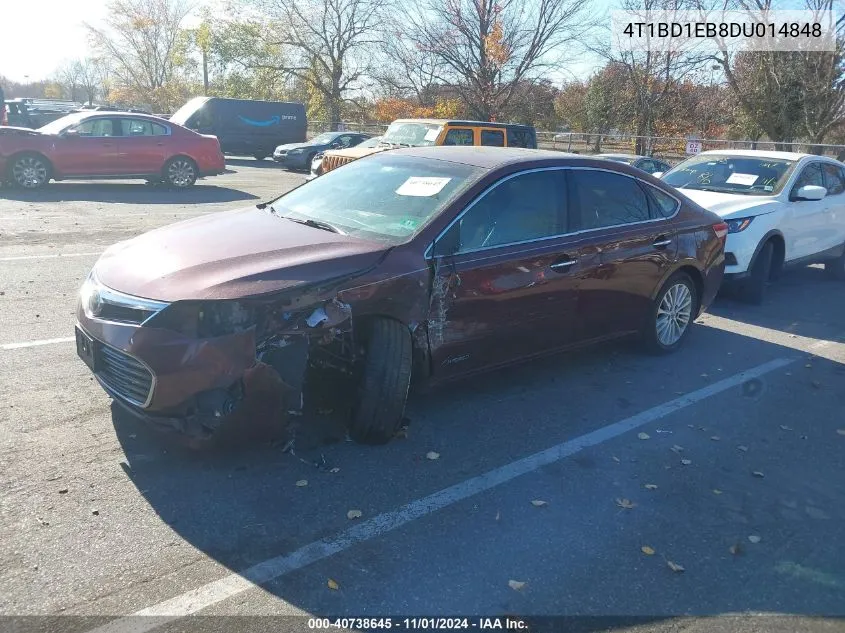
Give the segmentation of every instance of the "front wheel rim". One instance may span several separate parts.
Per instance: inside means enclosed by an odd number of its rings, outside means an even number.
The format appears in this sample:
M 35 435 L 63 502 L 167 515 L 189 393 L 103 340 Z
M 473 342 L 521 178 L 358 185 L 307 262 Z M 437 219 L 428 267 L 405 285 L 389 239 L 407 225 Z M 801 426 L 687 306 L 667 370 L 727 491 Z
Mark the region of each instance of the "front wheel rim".
M 36 188 L 42 185 L 47 179 L 47 167 L 41 160 L 31 157 L 27 157 L 18 160 L 13 167 L 13 177 L 16 183 L 22 187 L 27 188 Z
M 183 160 L 179 160 L 171 163 L 168 170 L 168 179 L 174 186 L 183 187 L 190 185 L 193 181 L 195 174 L 194 167 L 187 161 Z
M 686 331 L 691 320 L 692 310 L 692 294 L 688 286 L 683 283 L 676 283 L 664 294 L 657 311 L 656 332 L 658 340 L 662 345 L 669 347 L 676 344 L 682 337 Z

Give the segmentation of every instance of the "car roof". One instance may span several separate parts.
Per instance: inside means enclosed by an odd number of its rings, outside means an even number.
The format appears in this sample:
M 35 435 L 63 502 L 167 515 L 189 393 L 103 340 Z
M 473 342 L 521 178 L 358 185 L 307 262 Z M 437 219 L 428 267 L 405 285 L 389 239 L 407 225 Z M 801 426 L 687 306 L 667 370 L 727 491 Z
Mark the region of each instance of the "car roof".
M 531 126 L 522 124 L 495 122 L 475 121 L 471 120 L 451 119 L 435 119 L 413 118 L 407 119 L 397 119 L 392 122 L 411 123 L 421 123 L 445 125 L 445 124 L 454 125 L 481 126 L 492 128 L 534 128 Z
M 812 155 L 804 153 L 776 151 L 756 150 L 734 150 L 725 149 L 721 150 L 710 150 L 702 152 L 698 155 L 724 155 L 755 158 L 766 158 L 797 161 L 801 159 Z
M 622 153 L 602 153 L 594 155 L 598 157 L 630 158 L 634 158 L 638 159 L 649 158 L 649 157 L 641 155 Z M 654 160 L 659 160 L 658 158 Z
M 400 155 L 443 160 L 487 169 L 491 169 L 509 164 L 545 160 L 579 159 L 584 160 L 592 157 L 572 153 L 544 150 L 510 147 L 474 146 L 425 146 L 421 147 L 403 148 L 392 150 L 390 155 Z

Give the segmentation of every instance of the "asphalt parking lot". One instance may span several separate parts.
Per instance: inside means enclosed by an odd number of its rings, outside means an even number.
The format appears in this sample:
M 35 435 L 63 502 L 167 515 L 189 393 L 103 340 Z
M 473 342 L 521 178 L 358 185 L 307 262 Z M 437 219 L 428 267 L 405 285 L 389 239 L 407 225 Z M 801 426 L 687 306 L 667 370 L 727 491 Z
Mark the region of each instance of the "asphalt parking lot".
M 492 373 L 410 400 L 408 436 L 383 447 L 355 446 L 327 425 L 304 429 L 292 455 L 274 438 L 255 440 L 211 453 L 193 453 L 112 410 L 109 400 L 77 357 L 72 340 L 76 292 L 99 254 L 107 245 L 177 220 L 263 201 L 305 180 L 268 162 L 232 160 L 229 173 L 181 192 L 130 183 L 54 183 L 38 193 L 0 189 L 0 564 L 0 615 L 63 616 L 50 627 L 73 631 L 186 630 L 170 616 L 329 614 L 341 616 L 458 615 L 570 616 L 568 630 L 664 631 L 842 631 L 845 612 L 845 317 L 845 289 L 813 266 L 784 276 L 760 308 L 720 296 L 677 355 L 657 358 L 641 355 L 632 344 L 618 343 Z M 273 630 L 308 628 L 299 620 L 275 622 Z M 206 631 L 233 620 L 199 620 Z M 763 621 L 760 614 L 788 614 L 798 618 Z M 741 614 L 714 622 L 707 615 Z

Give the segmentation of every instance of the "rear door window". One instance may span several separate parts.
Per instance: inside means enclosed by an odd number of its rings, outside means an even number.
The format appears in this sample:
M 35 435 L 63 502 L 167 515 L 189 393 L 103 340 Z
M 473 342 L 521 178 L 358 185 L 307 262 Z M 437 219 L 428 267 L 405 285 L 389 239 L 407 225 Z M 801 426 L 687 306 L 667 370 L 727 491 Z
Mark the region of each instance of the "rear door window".
M 589 169 L 575 169 L 570 172 L 570 183 L 573 189 L 573 199 L 578 210 L 579 230 L 588 230 L 636 223 L 651 219 L 649 204 L 645 192 L 633 178 L 605 171 Z
M 500 130 L 493 130 L 483 129 L 481 132 L 481 146 L 491 146 L 504 147 L 504 133 Z
M 167 130 L 164 126 L 146 120 L 138 119 L 120 119 L 122 135 L 126 137 L 147 136 L 162 136 L 167 134 Z
M 443 145 L 474 145 L 474 130 L 467 128 L 450 128 L 448 131 L 444 140 Z

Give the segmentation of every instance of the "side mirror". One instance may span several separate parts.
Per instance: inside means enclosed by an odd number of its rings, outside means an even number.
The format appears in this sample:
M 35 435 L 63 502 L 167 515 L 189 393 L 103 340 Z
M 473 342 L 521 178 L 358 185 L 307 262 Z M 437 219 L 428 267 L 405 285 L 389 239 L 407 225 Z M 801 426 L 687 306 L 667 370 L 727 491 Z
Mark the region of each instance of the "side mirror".
M 814 185 L 806 185 L 800 188 L 799 188 L 794 198 L 798 200 L 815 201 L 822 200 L 827 194 L 827 190 L 825 187 Z
M 62 136 L 69 137 L 78 137 L 79 133 L 78 129 L 74 128 L 70 128 L 65 130 L 62 134 Z
M 342 145 L 340 142 L 336 141 L 334 141 L 328 146 L 333 149 L 337 149 L 342 147 Z
M 664 173 L 665 172 L 659 171 L 652 173 L 652 176 L 659 179 L 660 178 L 661 178 Z

